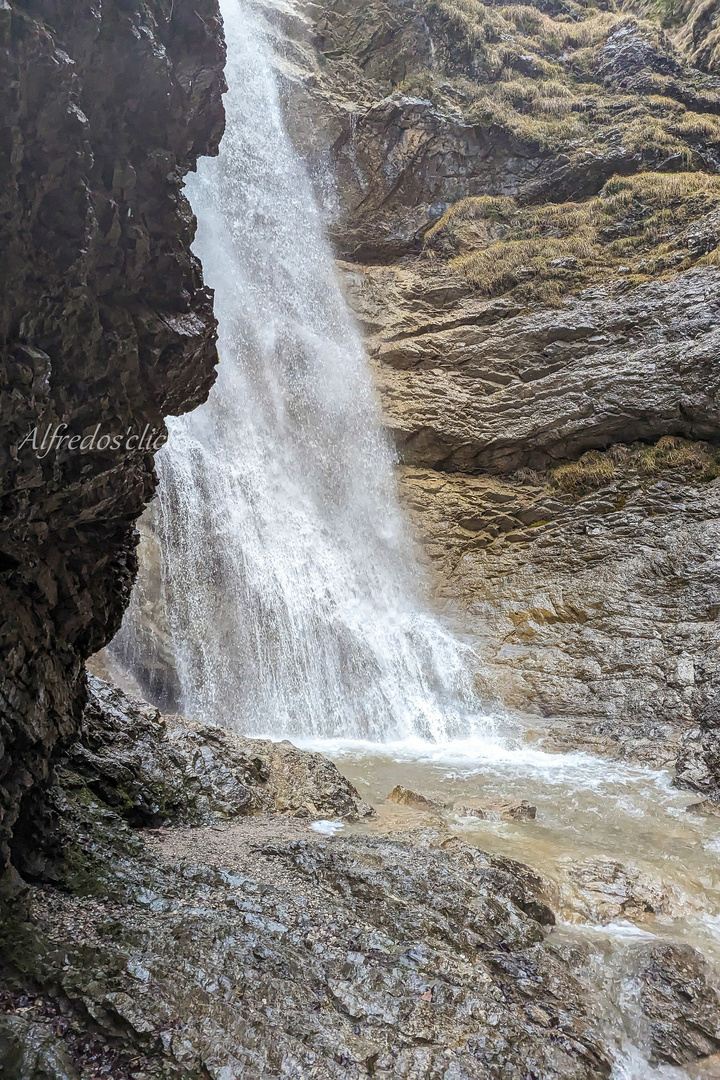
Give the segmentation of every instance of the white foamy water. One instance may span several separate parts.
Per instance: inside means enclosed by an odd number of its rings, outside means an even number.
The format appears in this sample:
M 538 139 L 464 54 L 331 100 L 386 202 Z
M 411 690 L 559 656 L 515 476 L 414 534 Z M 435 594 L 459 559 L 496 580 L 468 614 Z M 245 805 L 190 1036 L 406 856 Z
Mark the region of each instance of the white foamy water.
M 305 169 L 285 132 L 267 44 L 253 9 L 237 0 L 222 3 L 228 46 L 227 130 L 217 160 L 204 160 L 187 187 L 199 224 L 196 248 L 215 293 L 220 330 L 218 380 L 207 404 L 189 416 L 169 421 L 170 440 L 156 460 L 161 489 L 148 524 L 158 543 L 159 572 L 151 576 L 146 556 L 132 607 L 112 651 L 149 691 L 143 672 L 167 669 L 176 708 L 191 716 L 258 733 L 442 739 L 471 730 L 475 705 L 464 648 L 425 607 L 416 589 L 418 573 L 397 502 L 391 450 L 384 436 L 363 346 L 340 291 L 333 261 Z M 162 656 L 157 635 L 148 632 L 144 617 L 149 609 L 165 631 Z

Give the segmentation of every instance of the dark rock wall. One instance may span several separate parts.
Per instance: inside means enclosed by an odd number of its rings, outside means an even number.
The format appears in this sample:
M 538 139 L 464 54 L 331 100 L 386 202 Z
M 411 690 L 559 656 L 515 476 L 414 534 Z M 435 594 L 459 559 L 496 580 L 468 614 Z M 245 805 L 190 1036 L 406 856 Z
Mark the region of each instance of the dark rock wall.
M 102 439 L 164 431 L 163 417 L 195 408 L 208 395 L 217 362 L 211 292 L 204 286 L 199 261 L 189 252 L 196 225 L 181 180 L 201 155 L 215 153 L 223 130 L 224 47 L 217 0 L 0 0 L 0 426 L 0 874 L 23 794 L 46 775 L 51 750 L 76 731 L 85 697 L 84 660 L 117 632 L 135 572 L 135 522 L 156 488 L 152 450 L 133 442 L 102 451 Z M 60 433 L 78 439 L 42 451 L 43 436 L 63 424 Z M 37 427 L 36 447 L 24 439 Z

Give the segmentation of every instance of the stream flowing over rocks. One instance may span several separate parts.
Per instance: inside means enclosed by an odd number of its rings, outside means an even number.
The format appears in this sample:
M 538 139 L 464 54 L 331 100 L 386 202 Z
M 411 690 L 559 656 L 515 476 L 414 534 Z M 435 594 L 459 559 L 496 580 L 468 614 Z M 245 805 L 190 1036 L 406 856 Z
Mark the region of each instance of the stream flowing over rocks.
M 556 919 L 546 902 L 541 878 L 513 860 L 486 855 L 441 828 L 418 828 L 404 838 L 359 834 L 325 841 L 308 829 L 305 818 L 323 814 L 355 821 L 373 813 L 331 764 L 316 755 L 160 717 L 158 712 L 94 678 L 80 738 L 60 761 L 45 810 L 30 836 L 20 838 L 19 870 L 34 884 L 6 910 L 2 951 L 18 989 L 2 998 L 0 1060 L 7 1072 L 24 1060 L 27 1078 L 86 1076 L 82 1033 L 109 1076 L 125 1076 L 131 1065 L 144 1077 L 390 1076 L 455 1077 L 604 1077 L 610 1071 L 594 1014 L 569 961 L 544 938 Z M 703 1005 L 704 1042 L 683 1054 L 692 1061 L 720 1042 L 720 1001 L 706 984 L 698 955 L 687 949 L 683 967 L 667 976 L 658 961 L 648 992 L 658 1025 L 681 1010 L 674 1002 L 692 984 Z
M 54 778 L 26 832 L 17 833 L 15 863 L 28 884 L 3 910 L 0 1060 L 6 1075 L 32 1080 L 203 1078 L 327 1077 L 608 1078 L 624 1050 L 606 1012 L 618 991 L 632 1000 L 633 1036 L 642 1040 L 648 1077 L 655 1065 L 702 1066 L 720 1052 L 720 1000 L 711 971 L 696 948 L 657 937 L 672 900 L 662 887 L 609 857 L 571 863 L 564 898 L 553 883 L 514 859 L 482 851 L 453 824 L 467 812 L 398 787 L 387 804 L 417 815 L 397 826 L 377 815 L 329 760 L 286 744 L 253 740 L 160 713 L 93 676 L 80 734 L 56 763 Z M 645 926 L 624 950 L 609 950 L 581 931 L 586 920 L 600 926 Z M 558 904 L 567 920 L 568 903 L 582 914 L 579 937 L 557 922 Z M 346 834 L 327 839 L 311 827 L 326 818 L 345 825 Z M 514 827 L 535 827 L 525 816 Z
M 9 1080 L 710 1080 L 720 1077 L 720 385 L 718 381 L 720 250 L 720 18 L 717 0 L 505 3 L 487 0 L 0 0 L 0 426 L 0 1076 Z M 28 435 L 60 428 L 72 437 L 151 432 L 168 446 L 74 449 L 62 442 L 40 457 Z

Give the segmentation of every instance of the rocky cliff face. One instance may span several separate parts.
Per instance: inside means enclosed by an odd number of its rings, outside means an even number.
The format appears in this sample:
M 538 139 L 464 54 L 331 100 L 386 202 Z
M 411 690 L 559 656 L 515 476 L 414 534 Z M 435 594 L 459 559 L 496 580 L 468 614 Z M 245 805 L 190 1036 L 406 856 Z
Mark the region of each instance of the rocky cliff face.
M 7 859 L 9 838 L 25 791 L 47 774 L 47 761 L 58 740 L 68 740 L 78 728 L 84 697 L 84 659 L 117 632 L 135 570 L 135 521 L 154 491 L 153 444 L 167 415 L 191 409 L 204 399 L 213 380 L 216 357 L 212 299 L 190 250 L 195 222 L 181 190 L 183 177 L 200 155 L 215 152 L 223 128 L 223 47 L 217 0 L 2 0 L 0 7 L 0 296 L 0 421 L 3 431 L 0 483 L 0 875 Z
M 714 5 L 668 11 L 665 23 L 625 10 L 559 0 L 529 5 L 437 0 L 328 0 L 293 19 L 274 15 L 289 123 L 324 192 L 350 298 L 366 334 L 388 422 L 403 460 L 402 485 L 435 574 L 437 597 L 477 636 L 481 662 L 501 701 L 536 717 L 543 736 L 671 763 L 684 736 L 680 774 L 704 791 L 713 787 L 713 730 L 720 720 L 718 524 L 718 264 L 720 236 L 720 80 L 714 74 Z M 547 719 L 573 718 L 550 730 Z

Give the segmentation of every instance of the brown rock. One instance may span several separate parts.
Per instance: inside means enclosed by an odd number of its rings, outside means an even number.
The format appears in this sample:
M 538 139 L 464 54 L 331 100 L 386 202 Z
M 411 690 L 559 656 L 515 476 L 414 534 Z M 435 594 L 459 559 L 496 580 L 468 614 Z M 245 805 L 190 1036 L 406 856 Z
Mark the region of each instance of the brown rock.
M 394 803 L 411 807 L 416 809 L 436 812 L 444 809 L 443 804 L 435 800 L 430 799 L 423 795 L 415 792 L 398 784 L 387 796 L 387 801 Z
M 705 799 L 692 804 L 686 807 L 686 812 L 699 814 L 709 816 L 720 816 L 720 803 L 715 799 Z

